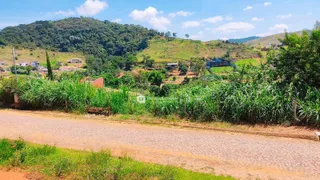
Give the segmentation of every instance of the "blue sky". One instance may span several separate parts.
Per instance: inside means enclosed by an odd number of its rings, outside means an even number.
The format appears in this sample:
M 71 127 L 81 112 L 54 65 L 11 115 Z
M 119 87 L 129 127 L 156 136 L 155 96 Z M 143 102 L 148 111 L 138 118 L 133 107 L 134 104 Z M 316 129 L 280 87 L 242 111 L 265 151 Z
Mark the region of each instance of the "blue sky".
M 255 35 L 262 36 L 283 32 L 285 30 L 291 32 L 312 28 L 316 20 L 320 20 L 320 1 L 318 0 L 249 0 L 185 0 L 183 1 L 165 0 L 64 0 L 2 0 L 2 5 L 0 8 L 0 29 L 9 26 L 30 23 L 39 20 L 56 20 L 68 17 L 88 16 L 101 20 L 108 20 L 124 24 L 137 24 L 162 31 L 178 32 L 178 36 L 182 37 L 186 34 L 190 35 L 192 39 L 206 40 L 236 38 L 246 37 Z

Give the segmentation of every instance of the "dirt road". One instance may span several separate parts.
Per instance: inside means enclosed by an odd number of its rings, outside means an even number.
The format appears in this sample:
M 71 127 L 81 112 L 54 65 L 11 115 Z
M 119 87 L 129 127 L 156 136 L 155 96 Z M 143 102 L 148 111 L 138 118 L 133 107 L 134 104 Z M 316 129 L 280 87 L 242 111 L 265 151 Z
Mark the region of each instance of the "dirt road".
M 91 150 L 95 151 L 104 148 L 110 149 L 114 155 L 128 155 L 137 160 L 148 162 L 163 164 L 167 164 L 204 172 L 228 175 L 238 178 L 245 179 L 319 179 L 320 175 L 320 143 L 306 140 L 257 136 L 232 133 L 169 128 L 134 124 L 116 123 L 86 119 L 58 118 L 51 115 L 46 116 L 16 111 L 4 110 L 0 110 L 0 138 L 16 138 L 21 137 L 27 141 L 35 143 L 56 145 L 62 147 L 84 150 Z

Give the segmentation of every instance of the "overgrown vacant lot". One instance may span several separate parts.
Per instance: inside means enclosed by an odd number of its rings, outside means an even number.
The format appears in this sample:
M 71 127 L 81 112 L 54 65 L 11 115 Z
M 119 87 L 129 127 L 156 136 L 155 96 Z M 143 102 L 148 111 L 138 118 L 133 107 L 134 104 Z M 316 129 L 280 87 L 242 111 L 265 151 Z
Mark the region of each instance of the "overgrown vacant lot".
M 13 168 L 20 168 L 33 173 L 40 173 L 41 179 L 54 179 L 58 178 L 67 179 L 143 179 L 164 179 L 162 180 L 174 179 L 234 179 L 230 177 L 215 176 L 208 174 L 203 174 L 189 171 L 178 168 L 142 163 L 135 161 L 128 157 L 123 157 L 119 158 L 111 156 L 109 151 L 103 151 L 95 153 L 77 151 L 61 149 L 47 145 L 43 146 L 31 144 L 27 144 L 21 140 L 12 141 L 5 139 L 0 140 L 0 167 Z
M 46 58 L 45 57 L 45 50 L 39 48 L 33 49 L 35 50 L 20 48 L 16 49 L 17 59 L 18 57 L 17 63 L 26 62 L 28 62 L 37 61 L 41 63 L 45 63 Z M 81 53 L 75 53 L 57 52 L 49 51 L 50 56 L 51 56 L 53 61 L 60 61 L 64 63 L 66 63 L 68 59 L 75 58 L 80 58 L 84 61 L 85 60 L 85 56 Z M 4 62 L 8 64 L 8 65 L 12 65 L 13 64 L 12 57 L 12 47 L 10 46 L 3 46 L 1 47 L 0 48 L 0 62 Z
M 235 57 L 237 54 L 242 56 L 237 58 L 248 58 L 254 56 L 258 54 L 248 47 L 244 45 L 239 45 L 223 43 L 218 41 L 205 42 L 189 40 L 177 39 L 168 41 L 164 39 L 155 39 L 149 41 L 149 47 L 138 54 L 138 58 L 141 62 L 143 55 L 149 56 L 157 62 L 176 62 L 182 60 L 190 60 L 191 58 L 202 57 L 219 57 L 224 56 L 228 49 L 232 51 L 232 55 Z

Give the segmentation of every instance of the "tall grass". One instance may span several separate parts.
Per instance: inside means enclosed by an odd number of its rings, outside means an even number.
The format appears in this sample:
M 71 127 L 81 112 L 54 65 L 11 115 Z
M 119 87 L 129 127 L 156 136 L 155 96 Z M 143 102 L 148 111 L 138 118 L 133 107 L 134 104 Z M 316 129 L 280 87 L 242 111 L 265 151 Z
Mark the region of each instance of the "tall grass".
M 289 87 L 285 88 L 279 88 L 276 84 L 268 83 L 258 83 L 250 82 L 245 84 L 225 83 L 221 83 L 215 84 L 209 87 L 197 86 L 189 87 L 182 89 L 178 92 L 167 98 L 155 98 L 149 99 L 148 110 L 158 116 L 179 115 L 180 117 L 196 121 L 212 121 L 221 120 L 234 123 L 267 124 L 293 124 L 295 123 L 303 125 L 320 126 L 319 115 L 320 117 L 320 95 L 319 90 L 311 89 L 305 98 L 299 98 L 296 92 Z M 298 101 L 297 109 L 294 109 L 293 102 Z M 294 118 L 295 110 L 297 114 L 297 119 Z
M 119 180 L 124 179 L 162 179 L 164 180 L 173 179 L 234 179 L 230 177 L 216 176 L 210 174 L 205 174 L 193 172 L 178 168 L 137 162 L 128 157 L 115 158 L 111 156 L 110 152 L 106 151 L 94 152 L 84 152 L 60 149 L 52 146 L 43 146 L 26 144 L 25 142 L 20 140 L 18 141 L 0 140 L 0 167 L 15 168 L 22 168 L 32 172 L 41 173 L 43 179 L 69 179 L 104 180 L 108 179 L 112 180 L 117 179 Z
M 139 104 L 135 96 L 125 88 L 118 90 L 97 89 L 86 83 L 81 83 L 77 81 L 63 80 L 59 81 L 48 81 L 44 79 L 19 79 L 18 86 L 13 79 L 0 80 L 2 87 L 1 92 L 6 92 L 7 95 L 13 92 L 19 93 L 21 102 L 28 108 L 43 109 L 59 109 L 73 111 L 85 112 L 87 107 L 106 108 L 114 114 L 144 114 L 148 112 L 158 116 L 167 117 L 165 116 L 176 115 L 189 120 L 198 121 L 214 121 L 221 120 L 234 123 L 289 124 L 294 124 L 307 125 L 316 127 L 320 127 L 320 90 L 311 87 L 305 94 L 289 85 L 282 87 L 277 82 L 261 80 L 254 80 L 266 76 L 263 74 L 255 73 L 255 79 L 246 79 L 238 75 L 234 75 L 233 79 L 227 80 L 218 79 L 211 83 L 195 83 L 188 85 L 182 87 L 168 97 L 147 97 L 146 104 Z M 294 106 L 294 102 L 297 102 L 297 107 Z

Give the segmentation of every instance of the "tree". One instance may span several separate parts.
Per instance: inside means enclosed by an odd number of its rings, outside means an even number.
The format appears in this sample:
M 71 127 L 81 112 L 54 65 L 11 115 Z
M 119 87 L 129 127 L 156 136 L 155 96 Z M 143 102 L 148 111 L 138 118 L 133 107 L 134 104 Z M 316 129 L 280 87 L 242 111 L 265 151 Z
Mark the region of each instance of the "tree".
M 315 26 L 314 24 L 314 29 L 319 29 L 320 27 L 320 21 L 316 21 Z
M 153 85 L 161 86 L 163 80 L 163 76 L 162 73 L 161 73 L 158 71 L 154 71 L 152 72 L 151 72 L 149 76 L 148 81 L 152 83 L 150 84 Z
M 135 81 L 134 77 L 130 74 L 126 73 L 125 75 L 121 77 L 122 84 L 128 86 L 129 87 L 133 87 L 135 85 Z
M 188 71 L 188 65 L 187 64 L 183 62 L 179 62 L 179 70 L 181 75 L 185 75 Z
M 46 52 L 46 56 L 47 68 L 48 72 L 47 76 L 49 80 L 54 80 L 53 71 L 52 71 L 50 59 L 47 50 Z
M 165 36 L 167 39 L 169 41 L 171 37 L 171 32 L 169 31 L 165 33 Z
M 185 36 L 188 40 L 190 37 L 190 35 L 189 34 L 185 34 Z
M 172 35 L 174 39 L 177 38 L 177 33 L 173 33 Z
M 205 63 L 202 59 L 198 58 L 192 58 L 191 61 L 190 68 L 192 72 L 198 73 L 198 74 L 202 72 L 205 67 Z
M 301 36 L 297 34 L 290 34 L 286 33 L 285 38 L 280 41 L 285 46 L 280 49 L 277 55 L 274 51 L 269 52 L 268 56 L 268 60 L 271 65 L 275 67 L 275 71 L 280 78 L 282 83 L 287 84 L 292 84 L 297 87 L 304 88 L 306 85 L 314 87 L 320 87 L 320 29 L 314 29 L 310 34 L 306 31 L 303 32 Z
M 152 68 L 155 61 L 156 60 L 151 59 L 150 56 L 143 56 L 143 61 L 142 61 L 145 65 L 145 67 Z
M 129 55 L 126 59 L 125 64 L 125 70 L 127 71 L 131 70 L 132 66 L 134 66 L 137 62 L 137 57 L 133 55 Z

